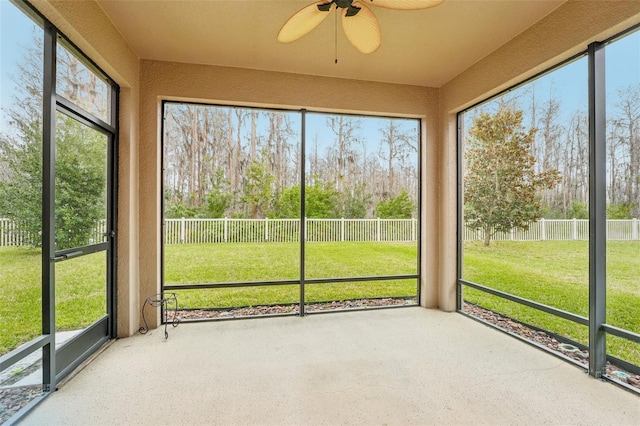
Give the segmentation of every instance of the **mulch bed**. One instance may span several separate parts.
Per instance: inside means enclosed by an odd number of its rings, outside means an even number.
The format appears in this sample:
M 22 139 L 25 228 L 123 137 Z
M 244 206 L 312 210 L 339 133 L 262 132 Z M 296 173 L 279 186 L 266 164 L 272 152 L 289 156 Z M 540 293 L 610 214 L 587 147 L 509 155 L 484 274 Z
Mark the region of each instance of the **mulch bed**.
M 552 336 L 542 331 L 534 329 L 512 319 L 493 312 L 471 303 L 464 302 L 464 311 L 471 315 L 494 325 L 506 331 L 517 335 L 527 340 L 538 343 L 554 352 L 559 353 L 576 361 L 582 365 L 588 367 L 589 355 L 589 350 L 578 348 L 572 345 L 566 345 Z M 608 362 L 607 361 L 606 371 L 606 375 L 629 385 L 640 390 L 640 375 L 636 375 L 628 372 Z
M 42 385 L 35 385 L 33 386 L 24 386 L 4 388 L 0 388 L 0 425 L 8 420 L 31 401 L 37 397 L 42 395 Z
M 299 310 L 299 304 L 283 304 L 281 305 L 264 305 L 224 309 L 179 309 L 176 314 L 180 320 L 218 319 L 246 318 L 246 317 L 272 315 L 298 314 Z M 417 305 L 416 298 L 377 298 L 375 299 L 364 299 L 337 301 L 322 303 L 310 303 L 305 305 L 305 312 L 311 313 L 315 312 L 357 309 L 363 309 L 377 307 L 384 307 L 404 305 Z M 171 322 L 173 312 L 169 311 L 169 319 Z

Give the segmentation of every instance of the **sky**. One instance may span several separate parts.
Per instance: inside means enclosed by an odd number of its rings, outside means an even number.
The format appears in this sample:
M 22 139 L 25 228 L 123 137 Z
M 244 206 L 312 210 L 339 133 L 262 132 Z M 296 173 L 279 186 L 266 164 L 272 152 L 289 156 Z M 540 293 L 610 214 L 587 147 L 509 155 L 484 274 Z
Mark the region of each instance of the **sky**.
M 16 66 L 22 57 L 22 49 L 32 43 L 33 36 L 33 32 L 32 28 L 38 27 L 34 22 L 7 0 L 0 0 L 0 118 L 0 126 L 5 132 L 7 124 L 6 115 L 3 110 L 11 106 L 12 102 L 12 98 L 15 90 L 15 77 L 18 71 Z

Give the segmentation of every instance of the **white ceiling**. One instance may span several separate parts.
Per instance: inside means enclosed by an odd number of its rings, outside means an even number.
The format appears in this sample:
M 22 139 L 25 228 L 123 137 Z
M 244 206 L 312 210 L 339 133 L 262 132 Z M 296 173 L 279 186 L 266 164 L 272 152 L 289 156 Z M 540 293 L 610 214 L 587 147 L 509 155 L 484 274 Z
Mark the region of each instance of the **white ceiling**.
M 347 41 L 338 22 L 338 63 L 334 64 L 335 52 L 335 22 L 331 16 L 310 33 L 293 43 L 283 44 L 276 40 L 277 34 L 284 22 L 299 9 L 313 2 L 309 0 L 138 0 L 130 1 L 98 0 L 99 4 L 138 56 L 144 59 L 236 67 L 434 87 L 439 87 L 550 13 L 567 0 L 447 0 L 435 8 L 413 11 L 402 11 L 371 7 L 380 22 L 382 33 L 382 46 L 374 53 L 366 55 L 355 50 Z

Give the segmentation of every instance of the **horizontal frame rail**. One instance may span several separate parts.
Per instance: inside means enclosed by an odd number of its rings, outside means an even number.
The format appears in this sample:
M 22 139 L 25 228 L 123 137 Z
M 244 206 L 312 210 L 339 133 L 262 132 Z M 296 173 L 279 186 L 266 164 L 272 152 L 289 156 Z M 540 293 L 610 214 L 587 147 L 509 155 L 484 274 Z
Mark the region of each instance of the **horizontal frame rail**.
M 52 343 L 52 339 L 51 335 L 41 335 L 6 354 L 0 356 L 0 371 L 8 368 L 14 364 L 32 353 L 48 344 Z
M 535 309 L 575 322 L 582 325 L 588 326 L 588 319 L 584 317 L 577 315 L 526 299 L 460 279 L 458 281 L 460 285 L 464 285 Z M 636 333 L 613 326 L 609 324 L 603 324 L 601 330 L 607 333 L 636 343 L 640 343 L 640 334 Z M 640 374 L 640 367 L 629 363 L 614 356 L 607 354 L 606 360 L 634 374 Z M 577 346 L 587 349 L 584 345 L 552 332 L 525 324 L 528 327 L 543 331 L 563 340 L 565 340 Z M 468 317 L 501 330 L 501 328 L 489 322 L 474 316 L 462 310 L 459 312 Z M 555 353 L 545 347 L 542 348 L 553 353 Z M 514 334 L 505 330 L 510 336 Z M 516 335 L 518 337 L 526 341 L 528 340 Z
M 636 343 L 640 343 L 640 334 L 634 333 L 630 331 L 626 330 L 607 324 L 602 324 L 602 328 L 606 333 L 632 341 Z
M 189 284 L 179 285 L 181 284 L 164 285 L 163 289 L 168 291 L 202 289 L 229 288 L 248 287 L 257 287 L 275 285 L 298 285 L 302 282 L 299 280 L 285 280 L 273 281 L 251 282 L 206 283 L 198 284 Z M 303 284 L 321 284 L 342 283 L 355 282 L 378 281 L 403 280 L 418 279 L 420 275 L 414 274 L 409 275 L 384 276 L 366 277 L 336 278 L 309 279 L 305 279 Z
M 460 279 L 459 283 L 466 286 L 494 295 L 523 305 L 551 314 L 562 318 L 585 326 L 589 326 L 589 322 L 588 318 L 575 314 L 530 300 L 484 286 Z

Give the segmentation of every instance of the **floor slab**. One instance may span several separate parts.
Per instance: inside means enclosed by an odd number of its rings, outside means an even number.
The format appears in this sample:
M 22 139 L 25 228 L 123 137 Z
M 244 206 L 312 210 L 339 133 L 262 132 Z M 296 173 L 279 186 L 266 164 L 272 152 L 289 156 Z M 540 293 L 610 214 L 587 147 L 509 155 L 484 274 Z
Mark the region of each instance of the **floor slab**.
M 504 334 L 457 314 L 415 307 L 397 309 L 292 317 L 184 324 L 169 330 L 169 339 L 164 339 L 163 329 L 117 341 L 25 418 L 24 425 L 184 425 L 217 424 L 229 425 L 398 424 L 550 424 L 637 425 L 640 420 L 640 397 L 611 384 L 591 378 L 576 367 Z

